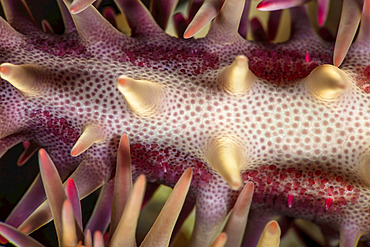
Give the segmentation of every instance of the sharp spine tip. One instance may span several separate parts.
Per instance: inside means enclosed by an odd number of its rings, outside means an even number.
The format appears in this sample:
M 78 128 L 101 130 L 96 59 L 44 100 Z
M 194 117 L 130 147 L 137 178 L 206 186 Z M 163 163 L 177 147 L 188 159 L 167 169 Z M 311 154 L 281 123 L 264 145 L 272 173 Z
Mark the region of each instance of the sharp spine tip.
M 358 5 L 354 0 L 343 0 L 342 10 L 341 17 L 337 33 L 334 49 L 333 58 L 333 62 L 335 66 L 339 67 L 344 60 L 349 50 L 359 25 L 361 17 L 361 9 Z
M 243 183 L 241 177 L 240 173 L 240 169 L 243 164 L 242 150 L 239 144 L 235 142 L 235 141 L 228 137 L 222 137 L 213 140 L 207 148 L 206 152 L 206 156 L 209 163 L 223 178 L 229 185 L 231 189 L 236 190 L 240 189 Z
M 196 34 L 203 28 L 213 19 L 214 19 L 222 5 L 222 1 L 216 0 L 206 0 L 202 5 L 196 14 L 191 22 L 186 29 L 183 37 L 186 39 L 193 37 Z
M 288 207 L 291 208 L 292 208 L 294 197 L 293 195 L 289 194 L 288 197 Z
M 137 80 L 124 76 L 120 76 L 117 81 L 117 86 L 120 92 L 122 93 L 130 107 L 134 112 L 142 116 L 149 116 L 153 115 L 158 112 L 160 107 L 160 103 L 162 99 L 163 91 L 162 85 L 150 81 L 144 80 Z
M 277 229 L 278 225 L 279 224 L 275 221 L 271 221 L 273 222 L 270 222 L 269 228 L 270 232 L 275 233 Z
M 0 65 L 0 73 L 2 74 L 0 74 L 2 78 L 3 78 L 8 75 L 10 71 L 12 66 L 15 66 L 12 64 L 8 63 L 4 63 Z
M 326 20 L 330 3 L 330 0 L 317 0 L 318 4 L 317 17 L 318 24 L 321 28 L 323 26 Z
M 311 59 L 309 51 L 306 51 L 305 56 L 305 62 L 311 62 Z
M 70 12 L 73 14 L 77 14 L 81 12 L 94 3 L 97 0 L 75 0 L 71 3 L 70 8 Z
M 16 88 L 22 92 L 27 95 L 35 95 L 39 94 L 40 87 L 38 87 L 40 76 L 42 74 L 42 70 L 38 66 L 31 64 L 16 65 L 9 63 L 4 63 L 0 65 L 0 77 L 5 80 L 6 80 L 10 83 Z
M 43 32 L 48 33 L 54 35 L 55 33 L 52 27 L 48 21 L 44 19 L 41 21 L 41 25 Z
M 211 247 L 220 247 L 225 246 L 226 243 L 228 239 L 228 237 L 227 233 L 223 232 L 221 232 L 216 238 L 210 246 Z
M 280 243 L 280 239 L 281 231 L 278 223 L 274 220 L 268 222 L 265 227 L 261 236 L 258 243 L 257 247 L 269 246 L 274 247 L 278 247 Z
M 73 147 L 71 151 L 71 155 L 75 157 L 83 153 L 84 152 L 95 143 L 99 142 L 103 140 L 103 135 L 100 128 L 96 125 L 92 124 L 88 124 L 84 129 L 83 132 Z
M 300 6 L 310 1 L 311 0 L 282 0 L 278 1 L 274 0 L 263 0 L 257 5 L 257 9 L 261 11 L 272 11 L 285 9 L 295 7 Z
M 39 147 L 38 145 L 32 142 L 26 141 L 24 141 L 23 144 L 25 150 L 23 152 L 20 156 L 17 161 L 17 165 L 19 166 L 23 166 L 33 155 L 37 150 L 38 152 Z
M 233 63 L 222 70 L 218 77 L 218 80 L 221 87 L 223 89 L 227 92 L 232 95 L 241 95 L 246 93 L 250 88 L 253 84 L 255 80 L 253 73 L 249 69 L 248 63 L 248 59 L 245 55 L 240 55 L 235 58 Z
M 319 66 L 313 70 L 307 78 L 307 87 L 314 97 L 320 100 L 328 101 L 332 101 L 337 99 L 344 92 L 348 86 L 349 80 L 345 73 L 340 69 L 332 65 L 325 64 Z
M 333 199 L 332 198 L 328 198 L 325 200 L 325 204 L 324 207 L 325 205 L 325 210 L 327 210 L 331 207 L 333 203 Z

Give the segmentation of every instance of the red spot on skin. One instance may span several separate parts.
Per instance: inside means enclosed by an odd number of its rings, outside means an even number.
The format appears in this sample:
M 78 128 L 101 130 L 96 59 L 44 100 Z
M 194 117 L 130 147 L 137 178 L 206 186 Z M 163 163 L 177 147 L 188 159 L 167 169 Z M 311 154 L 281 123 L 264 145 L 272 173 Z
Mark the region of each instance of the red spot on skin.
M 223 66 L 230 63 L 233 56 L 243 53 L 249 58 L 249 66 L 258 78 L 281 85 L 304 78 L 319 64 L 332 64 L 331 44 L 322 44 L 311 37 L 301 42 L 294 40 L 281 45 L 251 43 L 246 45 L 222 44 L 210 43 L 210 39 L 186 41 L 180 38 L 157 39 L 155 34 L 148 37 L 126 37 L 131 42 L 107 42 L 110 49 L 101 49 L 105 42 L 95 42 L 90 50 L 95 53 L 91 60 L 78 57 L 89 55 L 82 42 L 63 40 L 69 36 L 56 37 L 57 41 L 45 41 L 38 39 L 34 49 L 19 55 L 29 62 L 34 62 L 43 66 L 52 72 L 51 77 L 59 77 L 50 87 L 55 94 L 50 94 L 41 104 L 50 98 L 44 109 L 51 109 L 34 115 L 47 128 L 46 135 L 35 134 L 36 139 L 52 149 L 54 141 L 73 142 L 80 132 L 79 127 L 92 120 L 102 123 L 106 137 L 103 144 L 93 145 L 92 150 L 97 164 L 92 163 L 96 173 L 106 174 L 115 164 L 118 136 L 123 131 L 134 137 L 131 141 L 136 150 L 132 151 L 134 177 L 143 172 L 148 178 L 149 182 L 170 184 L 175 182 L 179 175 L 188 167 L 193 167 L 195 186 L 209 185 L 206 189 L 213 188 L 200 195 L 206 197 L 204 201 L 205 213 L 232 206 L 232 201 L 236 196 L 221 178 L 201 157 L 200 146 L 207 142 L 207 138 L 220 130 L 220 134 L 236 130 L 235 135 L 247 144 L 247 148 L 250 152 L 252 169 L 241 172 L 243 180 L 253 180 L 256 187 L 256 199 L 265 204 L 270 199 L 269 211 L 289 211 L 292 215 L 332 223 L 335 227 L 347 220 L 353 222 L 363 215 L 358 206 L 343 210 L 345 216 L 321 217 L 315 215 L 319 210 L 329 214 L 343 204 L 356 202 L 356 188 L 363 194 L 362 186 L 358 188 L 351 172 L 346 173 L 361 150 L 358 146 L 365 143 L 368 126 L 362 127 L 363 122 L 356 119 L 361 104 L 356 97 L 349 97 L 352 108 L 341 112 L 341 103 L 337 115 L 350 119 L 341 121 L 345 126 L 334 127 L 338 120 L 334 115 L 337 109 L 327 109 L 323 103 L 306 101 L 305 88 L 272 86 L 266 91 L 258 89 L 256 95 L 252 95 L 251 100 L 264 107 L 265 102 L 284 101 L 270 104 L 274 113 L 274 106 L 286 103 L 278 118 L 282 125 L 289 124 L 288 128 L 276 126 L 273 115 L 248 107 L 254 105 L 234 97 L 213 97 L 220 92 L 214 79 Z M 174 106 L 177 102 L 181 108 L 185 105 L 202 106 L 201 111 L 185 111 L 180 115 L 177 109 L 161 115 L 159 120 L 145 119 L 131 114 L 121 118 L 120 110 L 127 105 L 122 96 L 116 97 L 115 76 L 127 72 L 139 77 L 147 75 L 170 90 L 171 98 L 163 104 Z M 362 48 L 358 50 L 353 46 L 344 65 L 354 76 L 353 67 L 359 66 L 360 73 L 370 78 L 370 65 L 364 69 L 363 61 L 368 62 Z M 320 125 L 320 133 L 298 133 L 293 131 L 306 128 L 308 132 L 327 110 L 330 116 L 321 118 L 329 124 Z M 63 153 L 58 161 L 64 170 L 77 160 Z M 79 115 L 74 116 L 63 109 L 64 98 L 70 99 Z M 207 104 L 219 100 L 219 106 L 213 105 L 206 118 L 199 117 Z M 92 112 L 85 116 L 85 107 L 75 104 L 89 100 Z M 315 147 L 304 141 L 306 134 L 309 138 L 320 137 Z M 333 139 L 324 141 L 327 126 L 333 127 L 333 132 L 329 136 Z M 347 129 L 352 123 L 362 125 L 354 131 Z M 192 188 L 189 194 L 199 196 L 199 190 Z M 292 123 L 288 121 L 296 115 L 302 116 Z M 88 84 L 90 93 L 88 99 L 84 90 Z M 277 134 L 283 137 L 279 144 L 275 142 Z M 178 87 L 176 83 L 188 83 L 185 88 Z M 33 107 L 39 107 L 37 100 L 32 99 Z M 189 115 L 187 121 L 180 121 L 183 115 Z M 138 142 L 157 141 L 159 145 Z M 347 140 L 348 135 L 362 140 Z M 69 115 L 68 121 L 57 114 Z M 294 204 L 294 210 L 287 210 L 287 197 L 289 208 Z M 315 175 L 315 169 L 319 169 L 323 174 Z M 363 206 L 363 195 L 357 199 Z M 188 93 L 188 85 L 196 89 Z M 336 144 L 337 138 L 343 141 L 342 145 Z M 72 39 L 77 39 L 77 32 L 73 32 Z M 23 51 L 22 42 L 16 50 Z M 315 120 L 305 120 L 310 114 Z M 259 167 L 260 163 L 266 163 L 268 167 Z M 313 126 L 305 128 L 304 121 Z M 370 92 L 370 86 L 366 85 L 365 91 Z M 228 195 L 221 198 L 219 191 Z M 292 134 L 283 134 L 292 128 Z M 62 151 L 67 150 L 68 145 L 63 145 Z M 285 118 L 284 111 L 292 114 Z M 22 59 L 16 60 L 10 56 L 16 62 L 23 63 Z M 336 135 L 342 130 L 345 136 Z M 94 30 L 101 37 L 101 30 Z M 260 52 L 259 56 L 254 56 L 253 52 Z M 294 114 L 291 107 L 299 111 Z M 181 96 L 184 89 L 187 96 Z M 239 103 L 243 103 L 243 113 Z M 56 157 L 59 151 L 54 148 Z M 81 69 L 75 65 L 83 64 Z M 225 118 L 219 120 L 218 114 Z M 244 128 L 245 122 L 251 124 Z M 339 203 L 336 198 L 343 198 Z M 194 115 L 202 120 L 197 121 Z M 227 111 L 225 105 L 231 107 Z M 275 88 L 278 92 L 275 98 Z M 274 222 L 272 227 L 278 227 Z M 104 162 L 104 166 L 97 165 Z M 63 65 L 58 68 L 54 65 Z M 200 103 L 201 96 L 204 102 Z
M 315 183 L 314 179 L 310 178 L 309 177 L 308 181 L 310 185 L 314 185 Z
M 144 145 L 136 143 L 130 145 L 132 163 L 136 165 L 138 171 L 146 175 L 148 181 L 159 178 L 161 180 L 175 184 L 185 169 L 189 166 L 193 168 L 193 175 L 192 184 L 201 183 L 208 183 L 213 176 L 209 169 L 207 164 L 205 164 L 191 156 L 183 153 L 173 148 L 162 148 L 156 144 L 146 144 Z M 179 157 L 184 162 L 178 162 Z
M 327 179 L 322 179 L 321 182 L 323 184 L 325 184 L 329 182 L 329 180 Z
M 294 171 L 295 169 L 291 167 L 292 168 L 288 168 L 287 171 L 289 173 L 295 172 Z
M 352 191 L 354 187 L 351 185 L 349 185 L 346 187 L 348 191 Z
M 370 93 L 370 65 L 367 65 L 362 71 L 362 68 L 359 68 L 357 72 L 359 73 L 356 79 L 358 84 L 360 88 L 364 88 L 363 89 L 366 93 Z
M 317 54 L 314 52 L 310 52 L 310 61 L 306 62 L 306 53 L 298 53 L 294 50 L 283 50 L 272 47 L 270 50 L 264 49 L 253 49 L 248 56 L 250 69 L 257 76 L 270 81 L 272 83 L 277 84 L 295 81 L 304 78 L 315 68 L 321 64 L 330 63 L 331 59 L 330 54 Z
M 253 171 L 248 175 L 251 177 L 255 177 L 258 173 L 258 171 Z
M 340 197 L 339 200 L 339 206 L 345 206 L 347 203 L 345 198 L 344 197 Z
M 328 195 L 331 196 L 333 195 L 334 187 L 332 186 L 331 185 L 328 189 Z
M 284 168 L 280 168 L 276 165 L 272 165 L 265 166 L 261 166 L 256 170 L 248 170 L 242 174 L 243 181 L 251 181 L 255 183 L 254 201 L 260 203 L 267 204 L 274 203 L 277 207 L 279 204 L 282 208 L 286 208 L 288 198 L 288 208 L 293 202 L 297 202 L 294 205 L 296 210 L 314 212 L 318 215 L 328 213 L 326 214 L 340 213 L 338 208 L 349 202 L 355 203 L 359 195 L 345 193 L 348 189 L 356 190 L 353 186 L 344 181 L 342 177 L 320 170 L 304 171 L 300 171 L 292 167 Z M 324 201 L 326 200 L 327 209 L 325 210 Z M 339 194 L 343 195 L 341 199 L 337 198 Z
M 297 189 L 301 186 L 300 182 L 296 181 L 294 183 L 294 190 L 299 190 Z
M 211 174 L 205 171 L 202 171 L 201 173 L 201 177 L 200 177 L 202 181 L 208 182 L 207 181 L 213 176 Z
M 80 41 L 76 40 L 71 40 L 73 39 L 65 40 L 52 40 L 48 39 L 48 40 L 44 39 L 40 40 L 29 39 L 27 41 L 29 45 L 29 50 L 34 50 L 32 49 L 41 50 L 47 53 L 58 56 L 70 55 L 86 57 L 90 57 L 91 56 L 90 51 L 89 53 Z
M 280 177 L 281 180 L 283 180 L 287 178 L 287 175 L 285 174 L 281 174 Z
M 363 73 L 366 78 L 369 79 L 370 79 L 370 65 L 369 65 L 367 66 L 366 66 Z
M 170 67 L 190 76 L 202 74 L 206 71 L 212 69 L 219 69 L 219 55 L 215 53 L 209 53 L 206 49 L 198 48 L 190 48 L 184 47 L 180 49 L 176 47 L 160 46 L 153 47 L 149 45 L 138 49 L 132 47 L 128 48 L 122 48 L 122 52 L 118 52 L 111 58 L 122 63 L 129 62 L 133 65 L 141 67 L 147 67 L 161 71 L 167 71 Z M 187 62 L 182 66 L 174 68 L 173 66 L 184 63 L 185 60 Z M 202 64 L 195 66 L 190 66 L 194 64 L 198 64 L 200 60 Z M 171 56 L 171 60 L 167 59 Z
M 33 110 L 35 111 L 29 112 L 28 111 L 28 115 L 33 119 L 34 124 L 37 124 L 44 127 L 51 133 L 56 137 L 60 139 L 63 142 L 67 144 L 74 143 L 78 140 L 80 133 L 80 131 L 74 128 L 72 124 L 72 123 L 67 122 L 66 118 L 56 117 L 52 116 L 49 111 Z

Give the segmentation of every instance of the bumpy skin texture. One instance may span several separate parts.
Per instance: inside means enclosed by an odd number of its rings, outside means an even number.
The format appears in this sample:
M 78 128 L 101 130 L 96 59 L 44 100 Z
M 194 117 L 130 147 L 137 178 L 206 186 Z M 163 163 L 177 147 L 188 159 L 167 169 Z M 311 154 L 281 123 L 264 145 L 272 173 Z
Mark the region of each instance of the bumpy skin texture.
M 190 193 L 197 199 L 197 229 L 203 236 L 214 230 L 231 208 L 239 192 L 231 190 L 226 182 L 209 165 L 205 156 L 206 148 L 214 138 L 229 136 L 242 147 L 244 162 L 241 167 L 243 182 L 255 181 L 255 190 L 252 206 L 252 216 L 262 214 L 269 218 L 280 214 L 307 219 L 323 225 L 328 225 L 336 231 L 364 235 L 364 239 L 370 238 L 370 197 L 369 164 L 363 164 L 370 147 L 369 44 L 354 43 L 340 68 L 349 76 L 348 87 L 338 99 L 328 102 L 317 100 L 306 87 L 309 73 L 318 65 L 331 63 L 333 44 L 322 41 L 313 31 L 302 9 L 292 10 L 295 33 L 290 40 L 282 44 L 270 44 L 247 41 L 238 36 L 226 44 L 210 37 L 197 40 L 177 39 L 155 30 L 150 36 L 141 33 L 129 37 L 104 24 L 91 28 L 92 21 L 85 21 L 85 34 L 81 35 L 81 27 L 77 26 L 81 36 L 74 30 L 61 36 L 48 35 L 29 26 L 18 27 L 16 32 L 2 20 L 0 24 L 0 63 L 36 64 L 42 72 L 36 74 L 38 93 L 34 95 L 23 94 L 4 79 L 0 80 L 0 147 L 8 148 L 24 140 L 30 140 L 47 149 L 63 180 L 81 164 L 85 164 L 84 173 L 76 182 L 80 191 L 108 182 L 114 172 L 117 146 L 121 135 L 126 132 L 131 142 L 132 166 L 134 180 L 141 173 L 145 174 L 149 182 L 173 186 L 187 167 L 193 167 L 194 172 Z M 143 117 L 133 112 L 116 86 L 116 79 L 122 75 L 141 80 L 147 80 L 163 85 L 164 93 L 157 101 L 158 107 L 153 115 Z M 246 94 L 239 96 L 230 95 L 220 87 L 217 78 L 221 70 L 232 63 L 236 55 L 247 55 L 252 73 L 256 74 L 256 81 Z M 97 125 L 105 138 L 77 157 L 70 156 L 71 149 L 87 124 Z M 96 17 L 88 9 L 80 14 L 81 18 Z M 311 54 L 311 62 L 304 61 L 306 50 Z M 153 31 L 150 25 L 143 30 Z

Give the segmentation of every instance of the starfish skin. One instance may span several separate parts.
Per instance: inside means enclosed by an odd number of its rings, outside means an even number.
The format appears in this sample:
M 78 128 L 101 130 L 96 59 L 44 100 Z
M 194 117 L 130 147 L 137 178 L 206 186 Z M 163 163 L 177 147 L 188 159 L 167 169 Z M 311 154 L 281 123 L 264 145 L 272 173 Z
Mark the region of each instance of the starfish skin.
M 264 226 L 276 215 L 284 215 L 311 220 L 320 225 L 327 226 L 340 233 L 343 246 L 355 245 L 361 235 L 365 241 L 370 239 L 370 177 L 369 173 L 370 137 L 370 66 L 368 42 L 357 42 L 353 44 L 339 68 L 345 75 L 345 91 L 332 101 L 317 99 L 308 87 L 313 70 L 321 65 L 332 64 L 333 44 L 321 40 L 312 29 L 303 7 L 291 8 L 294 31 L 289 41 L 279 44 L 248 41 L 232 31 L 224 32 L 221 15 L 205 38 L 185 40 L 168 36 L 146 15 L 129 19 L 133 33 L 131 37 L 118 32 L 90 6 L 73 16 L 76 25 L 62 35 L 53 35 L 43 32 L 30 22 L 23 21 L 23 26 L 10 22 L 13 28 L 2 19 L 0 23 L 0 56 L 2 79 L 0 83 L 0 154 L 20 142 L 29 140 L 48 151 L 63 181 L 72 173 L 80 195 L 84 197 L 114 177 L 118 143 L 124 132 L 130 140 L 133 180 L 143 173 L 149 183 L 173 186 L 188 167 L 193 168 L 193 176 L 189 191 L 189 204 L 196 202 L 196 223 L 191 246 L 204 246 L 209 244 L 240 193 L 238 184 L 232 189 L 229 181 L 212 166 L 208 154 L 213 142 L 225 138 L 240 147 L 239 171 L 243 184 L 253 180 L 255 186 L 250 218 L 258 218 L 262 229 L 247 229 L 245 244 L 256 244 Z M 42 225 L 51 217 L 41 187 L 41 179 L 37 178 L 32 191 L 25 197 L 25 201 L 33 200 L 33 205 L 20 204 L 6 222 L 28 233 Z M 242 95 L 231 94 L 221 86 L 220 73 L 240 55 L 244 55 L 253 74 L 253 85 Z M 147 94 L 149 109 L 136 108 L 116 84 L 122 76 L 138 81 L 144 81 L 159 88 Z M 86 150 L 74 153 L 76 143 L 87 128 L 93 129 L 94 138 Z M 12 71 L 27 76 L 27 86 L 12 84 L 19 79 L 10 76 Z M 45 222 L 31 222 L 42 214 Z M 305 59 L 308 50 L 311 59 Z M 32 214 L 42 202 L 42 207 Z

